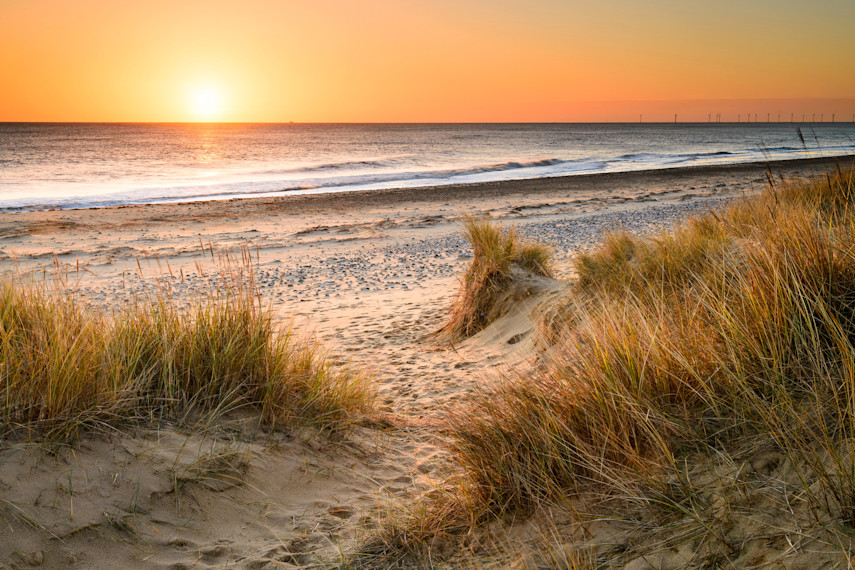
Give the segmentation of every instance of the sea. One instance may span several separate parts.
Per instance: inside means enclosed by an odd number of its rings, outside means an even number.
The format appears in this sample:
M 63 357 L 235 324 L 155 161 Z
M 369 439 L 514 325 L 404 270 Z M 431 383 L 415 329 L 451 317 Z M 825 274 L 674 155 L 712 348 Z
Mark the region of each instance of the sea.
M 0 211 L 80 208 L 370 190 L 542 178 L 606 172 L 635 171 L 855 154 L 855 123 L 804 123 L 458 124 L 100 124 L 0 123 Z

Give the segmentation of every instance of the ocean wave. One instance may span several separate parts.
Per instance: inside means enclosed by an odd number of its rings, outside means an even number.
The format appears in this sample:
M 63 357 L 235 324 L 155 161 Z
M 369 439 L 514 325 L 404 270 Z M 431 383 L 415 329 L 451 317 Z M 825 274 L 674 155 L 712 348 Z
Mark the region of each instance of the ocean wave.
M 396 161 L 388 159 L 384 160 L 360 160 L 333 162 L 290 169 L 272 170 L 265 172 L 276 173 L 296 173 L 331 172 L 350 169 L 362 169 L 387 168 L 397 166 Z
M 460 169 L 448 171 L 453 175 L 485 173 L 519 169 L 552 166 L 574 162 L 555 158 L 545 158 L 525 162 L 511 161 L 491 165 Z
M 800 151 L 805 150 L 801 147 L 783 146 L 775 146 L 771 147 L 761 146 L 759 151 L 783 152 L 787 152 Z
M 133 204 L 229 199 L 238 197 L 255 196 L 260 197 L 286 193 L 316 191 L 334 191 L 351 187 L 362 187 L 427 186 L 438 185 L 459 179 L 462 183 L 468 177 L 515 170 L 552 167 L 575 162 L 553 158 L 528 161 L 510 161 L 493 164 L 451 169 L 415 170 L 384 172 L 357 172 L 336 177 L 292 177 L 294 173 L 303 174 L 322 171 L 319 166 L 312 169 L 282 169 L 278 172 L 289 177 L 282 179 L 251 180 L 219 183 L 215 182 L 202 185 L 189 183 L 165 186 L 129 189 L 97 195 L 70 197 L 63 199 L 29 199 L 31 209 L 80 208 Z M 27 208 L 18 200 L 0 200 L 0 210 Z M 252 173 L 266 175 L 275 174 L 274 169 Z M 365 161 L 351 161 L 354 165 Z
M 292 175 L 322 173 L 355 170 L 354 175 L 360 175 L 359 170 L 400 169 L 418 167 L 418 164 L 408 161 L 389 159 L 333 162 L 292 168 L 261 169 L 253 173 L 260 175 Z M 557 165 L 572 161 L 563 160 L 556 158 L 547 158 L 530 161 L 509 161 L 501 163 L 449 169 L 400 170 L 397 174 L 428 177 L 437 176 L 449 176 L 478 173 Z
M 676 159 L 701 159 L 709 157 L 727 156 L 731 156 L 737 153 L 729 151 L 712 151 L 714 152 L 692 153 L 631 153 L 618 156 L 613 159 L 615 161 L 636 161 L 640 160 L 655 161 L 660 160 L 664 161 Z
M 625 152 L 632 147 L 604 149 L 597 147 L 574 147 L 564 157 L 554 144 L 540 157 L 521 156 L 533 150 L 520 146 L 519 159 L 511 151 L 491 162 L 487 148 L 472 154 L 470 164 L 447 165 L 450 156 L 468 157 L 466 148 L 455 154 L 444 151 L 424 156 L 411 148 L 397 154 L 370 156 L 370 151 L 349 159 L 297 163 L 277 162 L 248 164 L 245 168 L 238 163 L 209 178 L 188 170 L 115 168 L 75 156 L 64 158 L 65 165 L 83 161 L 91 167 L 78 179 L 71 175 L 81 171 L 60 171 L 45 179 L 32 173 L 24 182 L 0 180 L 0 211 L 101 207 L 117 205 L 211 200 L 395 188 L 410 188 L 613 172 L 681 168 L 699 165 L 746 163 L 814 156 L 833 156 L 855 152 L 855 144 L 839 144 L 846 141 L 839 138 L 833 142 L 807 148 L 778 139 L 769 148 L 744 139 L 739 145 L 710 145 L 698 152 L 679 152 L 695 148 L 657 142 L 646 152 Z M 3 168 L 16 168 L 13 158 L 4 157 L 0 162 Z

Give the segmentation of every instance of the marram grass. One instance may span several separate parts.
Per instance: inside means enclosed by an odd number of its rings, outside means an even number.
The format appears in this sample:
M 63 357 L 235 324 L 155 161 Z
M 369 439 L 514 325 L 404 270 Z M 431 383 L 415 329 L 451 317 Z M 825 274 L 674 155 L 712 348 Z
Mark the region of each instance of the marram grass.
M 472 487 L 493 510 L 524 509 L 545 502 L 556 502 L 591 486 L 629 494 L 632 480 L 659 481 L 681 453 L 735 452 L 749 441 L 772 442 L 801 465 L 813 457 L 810 478 L 826 489 L 818 503 L 854 525 L 855 457 L 841 451 L 855 434 L 855 186 L 852 172 L 842 171 L 821 179 L 773 187 L 757 197 L 736 202 L 722 210 L 692 219 L 675 231 L 645 240 L 623 234 L 607 237 L 600 249 L 577 258 L 579 277 L 571 305 L 563 310 L 574 319 L 561 341 L 560 357 L 541 375 L 512 379 L 454 420 L 454 451 L 469 475 Z M 820 465 L 819 456 L 835 458 Z
M 0 387 L 3 397 L 0 430 L 4 433 L 25 430 L 39 438 L 64 440 L 73 437 L 83 428 L 99 425 L 118 426 L 129 421 L 168 420 L 211 417 L 240 409 L 258 412 L 266 424 L 278 428 L 306 422 L 327 430 L 345 426 L 371 407 L 372 396 L 365 377 L 350 368 L 334 366 L 316 343 L 298 338 L 293 330 L 276 322 L 270 310 L 263 307 L 251 279 L 245 280 L 246 272 L 224 273 L 222 287 L 184 307 L 165 290 L 156 296 L 139 299 L 118 313 L 106 314 L 80 303 L 71 293 L 43 285 L 0 283 Z
M 657 526 L 666 512 L 698 531 L 697 560 L 738 560 L 746 545 L 738 519 L 773 537 L 796 531 L 808 547 L 804 554 L 832 548 L 845 558 L 851 556 L 850 538 L 855 527 L 855 172 L 842 169 L 821 178 L 774 184 L 761 193 L 692 219 L 672 231 L 645 240 L 621 233 L 607 237 L 600 248 L 577 258 L 578 279 L 564 305 L 554 312 L 553 361 L 529 374 L 512 376 L 451 417 L 451 448 L 465 475 L 447 491 L 467 514 L 453 512 L 397 522 L 397 526 L 419 528 L 417 540 L 398 529 L 389 552 L 417 552 L 447 533 L 466 536 L 495 514 L 514 517 L 543 508 L 565 508 L 575 514 L 582 504 L 591 518 L 621 516 L 629 512 L 643 521 L 646 535 L 668 536 L 668 525 Z M 455 530 L 468 519 L 469 527 Z
M 501 316 L 515 298 L 524 292 L 514 290 L 526 275 L 551 277 L 553 272 L 552 249 L 547 245 L 528 241 L 520 237 L 515 228 L 503 228 L 486 219 L 469 217 L 464 220 L 464 234 L 473 249 L 473 258 L 461 282 L 459 291 L 449 313 L 448 320 L 441 331 L 453 338 L 465 338 L 473 335 Z

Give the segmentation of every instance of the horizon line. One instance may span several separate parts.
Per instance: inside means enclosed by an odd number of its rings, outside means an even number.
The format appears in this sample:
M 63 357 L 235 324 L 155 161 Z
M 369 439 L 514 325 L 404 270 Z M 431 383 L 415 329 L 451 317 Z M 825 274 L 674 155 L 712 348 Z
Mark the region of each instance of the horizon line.
M 96 121 L 38 121 L 16 120 L 0 120 L 0 125 L 18 124 L 69 125 L 204 125 L 391 125 L 508 125 L 531 124 L 554 125 L 585 124 L 644 124 L 657 125 L 690 124 L 758 124 L 762 125 L 781 124 L 854 124 L 855 120 L 802 120 L 732 121 L 700 120 L 646 121 L 642 120 L 628 121 Z

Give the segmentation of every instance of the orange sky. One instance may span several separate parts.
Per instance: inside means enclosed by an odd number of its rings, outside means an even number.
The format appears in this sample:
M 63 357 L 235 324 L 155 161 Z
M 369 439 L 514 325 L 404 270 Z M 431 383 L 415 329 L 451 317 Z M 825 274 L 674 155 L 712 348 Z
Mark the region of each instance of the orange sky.
M 707 120 L 708 113 L 723 113 L 722 120 L 737 120 L 737 114 L 789 118 L 791 114 L 851 120 L 855 110 L 855 0 L 769 0 L 698 2 L 682 0 L 309 0 L 0 0 L 0 121 L 190 121 L 194 120 L 331 122 L 480 121 L 637 121 L 642 112 L 645 120 Z

